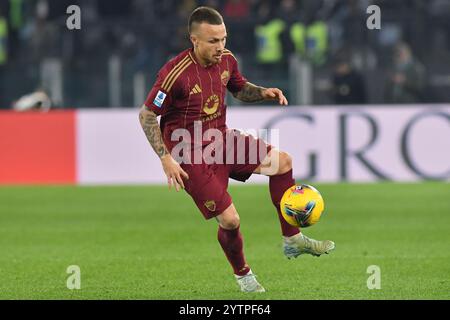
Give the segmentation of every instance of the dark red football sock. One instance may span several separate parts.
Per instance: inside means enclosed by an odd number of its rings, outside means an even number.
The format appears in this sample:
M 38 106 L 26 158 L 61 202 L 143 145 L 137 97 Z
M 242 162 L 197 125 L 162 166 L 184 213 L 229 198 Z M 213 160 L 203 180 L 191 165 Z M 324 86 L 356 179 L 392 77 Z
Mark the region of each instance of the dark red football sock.
M 299 228 L 290 225 L 283 217 L 280 210 L 280 202 L 283 195 L 286 190 L 295 184 L 295 180 L 293 178 L 293 173 L 292 169 L 284 174 L 274 176 L 270 176 L 269 181 L 269 187 L 272 201 L 277 210 L 283 236 L 289 237 L 299 233 L 300 232 Z
M 219 225 L 218 234 L 218 240 L 222 248 L 236 275 L 243 276 L 249 272 L 250 268 L 246 263 L 243 251 L 243 239 L 239 229 L 239 227 L 233 230 L 224 229 Z

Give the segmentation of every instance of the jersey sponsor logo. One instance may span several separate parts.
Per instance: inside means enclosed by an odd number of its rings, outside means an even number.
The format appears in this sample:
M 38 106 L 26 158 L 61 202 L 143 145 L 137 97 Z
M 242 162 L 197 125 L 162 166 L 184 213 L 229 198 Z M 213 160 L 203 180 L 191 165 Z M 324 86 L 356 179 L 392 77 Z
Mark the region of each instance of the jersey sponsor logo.
M 208 122 L 214 120 L 218 118 L 222 115 L 220 111 L 218 112 L 217 112 L 211 115 L 207 116 L 201 118 L 202 123 Z
M 224 86 L 226 86 L 230 78 L 230 75 L 228 70 L 225 70 L 221 75 L 221 81 Z
M 216 95 L 211 95 L 204 104 L 203 111 L 208 115 L 214 114 L 217 110 L 219 106 L 220 102 L 220 98 Z
M 153 104 L 159 108 L 161 108 L 162 105 L 166 97 L 166 94 L 163 92 L 159 90 L 153 102 Z
M 197 94 L 202 92 L 202 91 L 201 87 L 197 84 L 195 84 L 195 85 L 192 90 L 191 90 L 189 94 L 191 95 L 193 94 Z
M 212 212 L 216 210 L 216 204 L 214 200 L 207 200 L 204 204 L 206 208 L 210 211 L 212 211 Z

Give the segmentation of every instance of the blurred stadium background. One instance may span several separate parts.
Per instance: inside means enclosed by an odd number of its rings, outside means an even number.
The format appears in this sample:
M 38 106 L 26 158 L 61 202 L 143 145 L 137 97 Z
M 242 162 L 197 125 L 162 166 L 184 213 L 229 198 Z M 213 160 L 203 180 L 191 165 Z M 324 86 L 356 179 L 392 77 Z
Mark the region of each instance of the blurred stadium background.
M 186 32 L 186 21 L 192 9 L 199 5 L 211 5 L 223 13 L 229 32 L 228 48 L 239 58 L 242 71 L 256 83 L 277 85 L 285 91 L 292 104 L 378 103 L 427 102 L 450 102 L 450 30 L 449 21 L 450 3 L 445 0 L 300 0 L 243 0 L 178 1 L 128 0 L 109 1 L 105 0 L 0 0 L 1 32 L 0 73 L 1 77 L 0 108 L 8 109 L 15 99 L 38 88 L 47 89 L 56 106 L 62 108 L 133 107 L 140 105 L 158 70 L 167 59 L 190 45 Z M 415 92 L 409 96 L 391 93 L 392 74 L 400 67 L 394 60 L 395 48 L 401 41 L 409 46 L 415 61 L 411 80 Z M 345 99 L 334 94 L 343 74 L 336 65 L 347 61 L 361 81 L 356 93 Z M 82 10 L 82 30 L 69 31 L 66 26 L 66 8 L 72 4 L 78 4 Z M 366 29 L 367 7 L 372 4 L 380 5 L 382 12 L 382 30 Z M 273 50 L 263 45 L 269 42 L 273 43 Z M 230 99 L 230 105 L 238 103 Z M 302 87 L 300 79 L 306 80 Z
M 148 145 L 136 116 L 163 62 L 190 46 L 186 32 L 189 13 L 199 5 L 211 5 L 223 14 L 229 35 L 227 46 L 235 55 L 246 78 L 260 85 L 281 87 L 291 104 L 283 109 L 268 103 L 261 106 L 246 106 L 228 96 L 228 122 L 230 127 L 280 129 L 279 146 L 293 155 L 296 181 L 312 181 L 323 193 L 328 211 L 321 222 L 306 233 L 314 238 L 331 238 L 338 244 L 335 254 L 317 260 L 307 257 L 293 261 L 282 260 L 276 217 L 270 203 L 266 185 L 232 186 L 231 191 L 240 212 L 249 259 L 269 292 L 263 299 L 387 299 L 449 298 L 450 157 L 450 1 L 446 0 L 179 0 L 0 0 L 0 193 L 0 271 L 2 275 L 0 298 L 82 298 L 242 299 L 250 297 L 239 294 L 215 238 L 216 223 L 205 223 L 187 194 L 167 192 L 160 163 Z M 67 290 L 65 269 L 70 265 L 79 265 L 82 271 L 82 290 Z M 382 290 L 367 290 L 368 265 L 379 265 L 382 271 Z M 67 30 L 67 6 L 75 4 L 81 7 L 81 30 Z M 369 30 L 366 26 L 368 5 L 381 7 L 381 30 Z M 22 112 L 37 103 L 47 112 Z M 253 177 L 253 181 L 266 183 L 265 177 Z

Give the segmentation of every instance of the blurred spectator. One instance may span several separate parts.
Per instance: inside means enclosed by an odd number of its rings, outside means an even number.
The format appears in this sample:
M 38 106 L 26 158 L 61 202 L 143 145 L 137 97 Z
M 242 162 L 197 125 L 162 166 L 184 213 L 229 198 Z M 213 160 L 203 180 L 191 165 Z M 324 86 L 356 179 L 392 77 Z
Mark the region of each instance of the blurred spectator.
M 432 28 L 429 34 L 433 42 L 439 42 L 441 37 L 442 41 L 442 46 L 446 50 L 450 50 L 450 21 L 449 17 L 450 9 L 450 1 L 446 0 L 435 0 L 430 2 L 429 6 L 427 6 L 430 16 L 433 22 L 430 26 Z
M 255 28 L 256 44 L 256 56 L 258 64 L 271 65 L 280 63 L 283 58 L 283 49 L 281 35 L 286 28 L 286 24 L 284 20 L 271 14 L 271 7 L 269 1 L 264 1 L 259 5 L 258 11 L 257 24 Z
M 249 41 L 253 34 L 254 30 L 254 23 L 249 23 L 251 16 L 250 17 L 251 9 L 249 0 L 225 0 L 222 11 L 230 41 L 228 41 L 228 48 L 237 54 L 236 49 L 242 52 L 249 52 L 254 51 L 254 44 Z M 213 7 L 220 10 L 218 3 Z M 209 0 L 209 4 L 214 1 Z
M 168 39 L 168 55 L 171 56 L 192 46 L 189 37 L 187 33 L 187 26 L 185 22 L 188 20 L 190 14 L 198 5 L 197 0 L 183 0 L 178 6 L 176 10 L 176 24 L 167 27 L 172 28 L 171 35 Z
M 337 57 L 334 64 L 333 85 L 333 93 L 334 103 L 340 105 L 362 104 L 367 103 L 366 92 L 364 77 L 351 66 L 350 57 L 346 54 L 342 54 Z
M 367 18 L 366 9 L 374 1 L 368 0 L 328 0 L 324 2 L 324 6 L 322 14 L 322 19 L 326 20 L 329 24 L 330 29 L 329 31 L 332 37 L 332 41 L 331 45 L 335 48 L 352 45 L 363 45 L 367 43 L 367 29 L 364 25 Z
M 16 54 L 19 38 L 19 31 L 22 26 L 24 21 L 23 17 L 24 11 L 24 0 L 9 0 L 8 16 L 9 20 L 9 51 L 12 56 Z
M 276 17 L 284 20 L 287 24 L 288 25 L 290 25 L 295 22 L 300 20 L 300 14 L 299 9 L 297 3 L 297 1 L 293 0 L 282 0 L 277 7 L 275 14 Z
M 284 71 L 283 64 L 287 62 L 283 55 L 283 47 L 281 39 L 281 33 L 285 30 L 286 26 L 284 21 L 278 18 L 276 18 L 269 21 L 265 24 L 256 26 L 255 30 L 256 40 L 256 61 L 260 66 L 260 68 L 265 77 L 281 77 Z
M 41 111 L 46 112 L 50 110 L 52 103 L 50 98 L 44 90 L 38 90 L 34 92 L 23 96 L 13 103 L 13 109 L 18 112 L 31 111 Z
M 321 65 L 326 62 L 328 47 L 328 29 L 326 23 L 318 20 L 308 25 L 305 25 L 299 22 L 292 25 L 290 32 L 291 38 L 295 47 L 295 51 L 300 58 L 309 60 L 316 65 Z
M 112 1 L 106 0 L 98 0 L 97 3 L 100 16 L 107 17 L 111 17 L 122 16 L 130 14 L 132 11 L 132 2 L 129 0 L 116 0 Z
M 58 26 L 50 21 L 49 20 L 49 6 L 47 1 L 43 0 L 39 0 L 36 5 L 33 19 L 28 22 L 23 33 L 26 42 L 29 47 L 27 49 L 29 53 L 27 58 L 32 61 L 33 64 L 37 64 L 41 62 L 43 58 L 51 56 L 58 56 L 59 46 L 57 41 L 58 39 Z
M 227 0 L 223 8 L 223 14 L 224 18 L 235 19 L 245 19 L 249 16 L 250 10 L 250 6 L 247 0 Z
M 321 1 L 306 0 L 301 2 L 300 12 L 293 0 L 283 0 L 285 3 L 285 16 L 289 17 L 287 21 L 292 21 L 289 27 L 289 31 L 290 39 L 294 47 L 294 50 L 301 59 L 309 60 L 316 65 L 322 65 L 326 60 L 326 56 L 328 49 L 328 44 L 329 40 L 328 33 L 328 28 L 320 13 L 322 9 L 323 2 Z
M 296 48 L 295 43 L 295 39 L 292 38 L 293 34 L 293 29 L 295 28 L 295 24 L 300 20 L 300 14 L 298 6 L 296 1 L 292 0 L 282 0 L 278 9 L 276 13 L 276 16 L 281 19 L 285 22 L 286 26 L 281 34 L 281 38 L 283 54 L 285 62 L 287 63 L 289 57 L 294 53 Z
M 256 15 L 256 24 L 263 24 L 269 21 L 270 18 L 272 13 L 272 6 L 270 1 L 268 0 L 263 0 L 259 1 L 255 1 L 253 5 L 253 11 L 255 11 Z
M 385 98 L 387 103 L 412 103 L 421 102 L 423 99 L 423 92 L 425 85 L 425 70 L 423 66 L 413 55 L 409 46 L 404 43 L 398 43 L 394 49 L 394 60 L 393 73 L 388 80 Z

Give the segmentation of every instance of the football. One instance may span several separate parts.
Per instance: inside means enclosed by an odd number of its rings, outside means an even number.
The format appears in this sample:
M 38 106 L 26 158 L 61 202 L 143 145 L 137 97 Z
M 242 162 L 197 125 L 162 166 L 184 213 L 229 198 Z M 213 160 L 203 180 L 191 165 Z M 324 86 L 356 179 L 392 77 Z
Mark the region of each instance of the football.
M 324 210 L 324 201 L 319 191 L 312 186 L 304 184 L 299 185 L 295 185 L 286 190 L 280 202 L 280 209 L 283 216 L 286 221 L 293 226 L 298 227 L 303 227 L 303 228 L 311 226 L 318 222 Z

